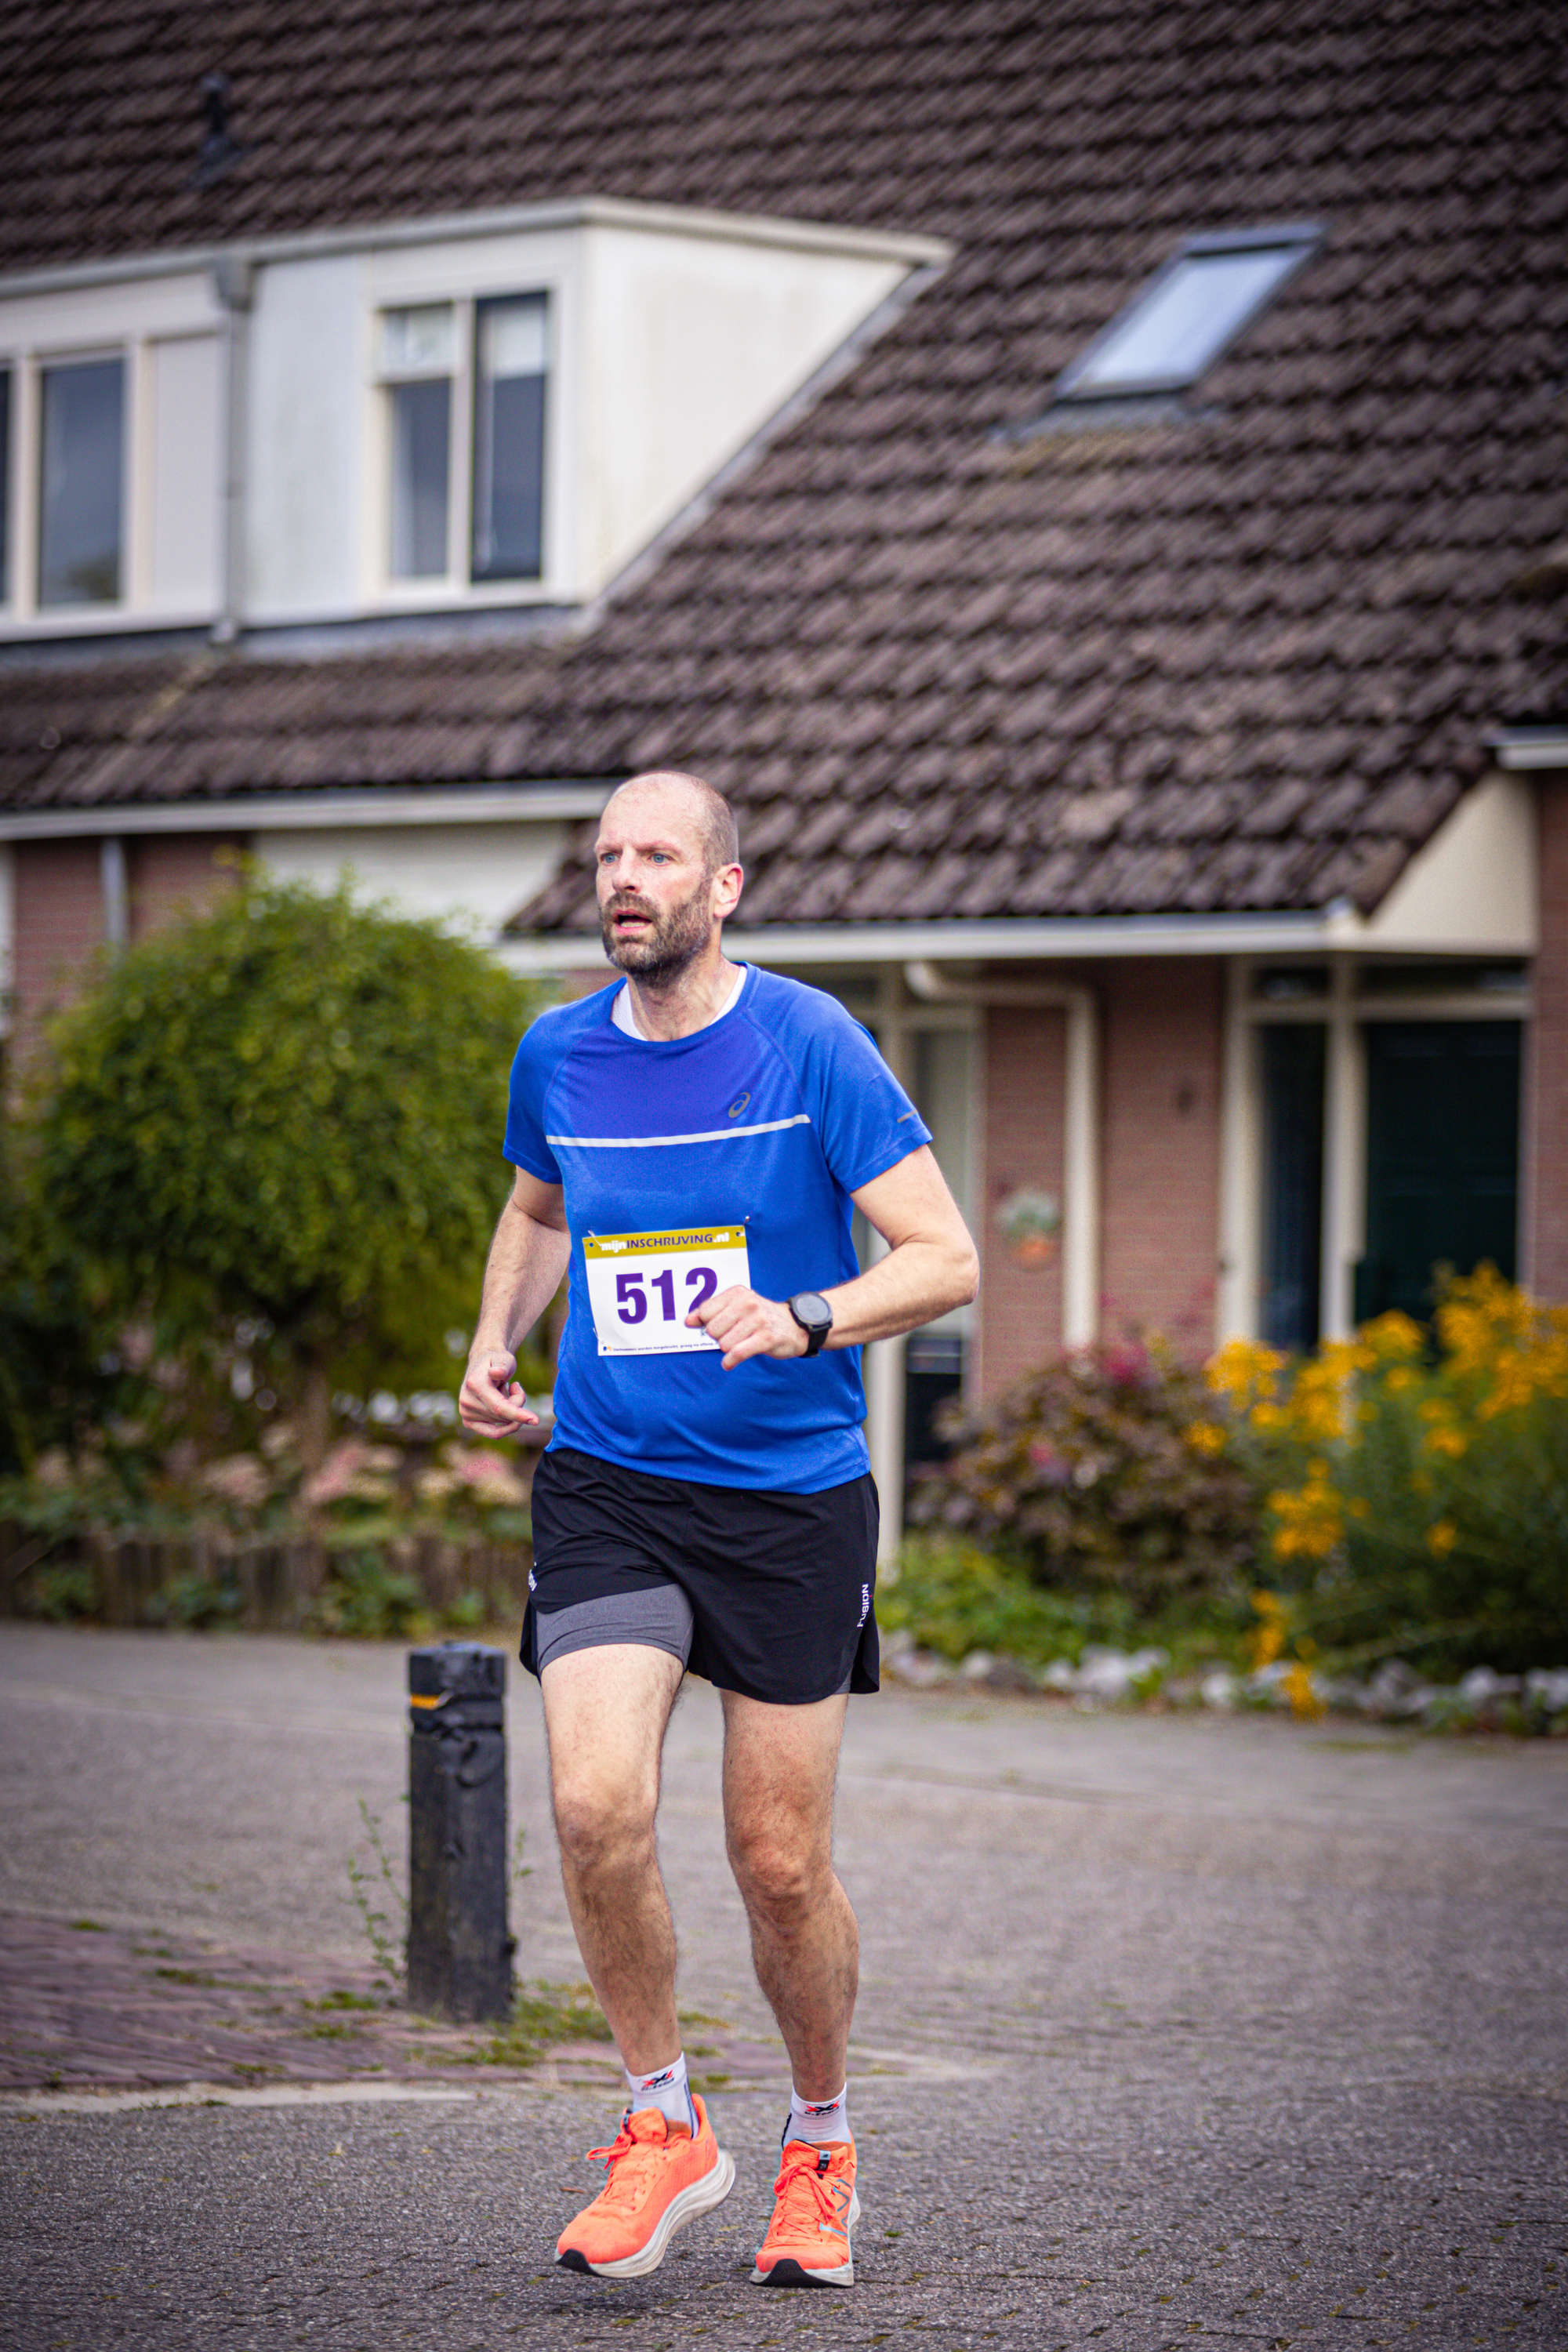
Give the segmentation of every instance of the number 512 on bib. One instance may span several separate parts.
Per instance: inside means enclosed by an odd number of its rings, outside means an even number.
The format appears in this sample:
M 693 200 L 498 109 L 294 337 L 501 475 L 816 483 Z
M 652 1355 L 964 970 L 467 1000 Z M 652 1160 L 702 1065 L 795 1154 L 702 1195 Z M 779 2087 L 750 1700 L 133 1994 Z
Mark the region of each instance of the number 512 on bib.
M 701 1328 L 688 1328 L 684 1318 L 721 1290 L 749 1282 L 749 1261 L 743 1224 L 711 1229 L 586 1237 L 584 1244 L 589 1303 L 600 1355 L 630 1355 L 715 1350 L 718 1345 Z

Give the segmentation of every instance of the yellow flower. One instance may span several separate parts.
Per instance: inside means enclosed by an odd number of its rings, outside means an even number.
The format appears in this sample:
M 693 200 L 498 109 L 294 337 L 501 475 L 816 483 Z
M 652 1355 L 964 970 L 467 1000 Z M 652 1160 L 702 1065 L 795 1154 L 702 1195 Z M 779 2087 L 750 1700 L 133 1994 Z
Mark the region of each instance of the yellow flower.
M 1344 1522 L 1339 1497 L 1326 1479 L 1326 1464 L 1313 1463 L 1313 1474 L 1300 1490 L 1279 1490 L 1268 1495 L 1268 1505 L 1277 1522 L 1270 1537 L 1275 1556 L 1281 1560 L 1294 1557 L 1325 1559 L 1343 1537 Z
M 1258 1399 L 1274 1396 L 1285 1358 L 1279 1353 L 1253 1341 L 1233 1338 L 1205 1365 L 1205 1378 L 1209 1387 L 1238 1411 L 1245 1411 Z
M 1358 1335 L 1363 1345 L 1371 1349 L 1378 1359 L 1413 1359 L 1420 1356 L 1425 1348 L 1426 1337 L 1421 1326 L 1405 1314 L 1394 1309 L 1363 1326 Z
M 1309 1666 L 1303 1663 L 1292 1663 L 1283 1679 L 1282 1685 L 1296 1720 L 1319 1721 L 1326 1714 L 1326 1706 L 1315 1689 Z
M 1222 1425 L 1206 1422 L 1194 1422 L 1185 1427 L 1183 1433 L 1185 1442 L 1198 1454 L 1210 1456 L 1216 1455 L 1225 1450 L 1227 1441 L 1227 1433 Z
M 1426 1531 L 1426 1540 L 1430 1549 L 1439 1557 L 1445 1557 L 1453 1550 L 1458 1540 L 1458 1529 L 1451 1520 L 1440 1519 L 1433 1524 Z
M 1252 1605 L 1263 1622 L 1255 1629 L 1250 1638 L 1252 1669 L 1256 1672 L 1273 1663 L 1284 1649 L 1287 1638 L 1284 1603 L 1280 1596 L 1267 1591 L 1257 1591 L 1251 1596 Z

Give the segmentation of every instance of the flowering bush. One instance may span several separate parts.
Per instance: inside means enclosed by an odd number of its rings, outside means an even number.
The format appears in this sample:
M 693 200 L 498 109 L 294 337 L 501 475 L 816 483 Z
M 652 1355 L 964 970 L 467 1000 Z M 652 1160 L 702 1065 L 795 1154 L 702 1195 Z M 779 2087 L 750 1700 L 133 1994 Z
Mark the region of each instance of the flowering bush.
M 1118 1592 L 1140 1613 L 1187 1593 L 1231 1590 L 1257 1547 L 1256 1492 L 1199 1374 L 1178 1363 L 1157 1340 L 1149 1344 L 1086 1351 L 1027 1374 L 999 1397 L 973 1411 L 948 1409 L 942 1422 L 953 1454 L 916 1486 L 915 1522 L 952 1531 L 1015 1559 L 1040 1586 Z
M 1253 1343 L 1231 1342 L 1209 1364 L 1207 1381 L 1226 1411 L 1227 1449 L 1262 1486 L 1271 1580 L 1288 1596 L 1297 1633 L 1346 1652 L 1421 1654 L 1428 1669 L 1483 1664 L 1518 1670 L 1568 1657 L 1568 1309 L 1542 1307 L 1489 1267 L 1448 1284 L 1436 1313 L 1436 1350 L 1423 1328 L 1400 1314 L 1388 1314 L 1297 1366 Z
M 238 1621 L 298 1622 L 328 1633 L 400 1635 L 433 1630 L 437 1619 L 460 1631 L 513 1608 L 528 1565 L 528 1462 L 457 1439 L 437 1445 L 430 1433 L 406 1428 L 398 1444 L 345 1435 L 310 1469 L 292 1423 L 279 1418 L 267 1425 L 256 1448 L 199 1460 L 176 1449 L 150 1454 L 141 1431 L 115 1424 L 71 1455 L 63 1446 L 45 1449 L 29 1476 L 0 1481 L 0 1563 L 12 1587 L 11 1604 L 28 1614 L 205 1626 Z M 280 1620 L 246 1587 L 261 1552 L 308 1559 L 305 1589 L 273 1597 Z M 124 1587 L 126 1552 L 135 1556 L 134 1590 Z

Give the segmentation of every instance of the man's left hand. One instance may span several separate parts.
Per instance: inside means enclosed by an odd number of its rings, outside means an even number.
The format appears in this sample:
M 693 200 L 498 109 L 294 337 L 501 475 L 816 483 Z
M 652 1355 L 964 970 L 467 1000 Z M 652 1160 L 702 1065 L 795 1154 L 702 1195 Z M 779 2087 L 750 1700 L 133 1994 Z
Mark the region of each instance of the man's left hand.
M 763 1356 L 786 1360 L 806 1354 L 807 1336 L 784 1303 L 764 1298 L 748 1286 L 733 1286 L 721 1291 L 686 1317 L 688 1328 L 701 1328 L 723 1349 L 722 1369 L 731 1369 L 751 1357 Z

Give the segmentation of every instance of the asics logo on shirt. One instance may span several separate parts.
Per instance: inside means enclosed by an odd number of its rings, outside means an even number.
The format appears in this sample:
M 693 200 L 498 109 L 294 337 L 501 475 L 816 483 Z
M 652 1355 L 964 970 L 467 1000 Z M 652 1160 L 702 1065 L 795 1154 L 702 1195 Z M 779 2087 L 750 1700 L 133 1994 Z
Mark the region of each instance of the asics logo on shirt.
M 749 1105 L 751 1098 L 750 1091 L 742 1093 L 729 1108 L 726 1113 L 727 1118 L 732 1119 L 738 1118 Z

